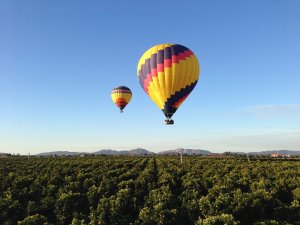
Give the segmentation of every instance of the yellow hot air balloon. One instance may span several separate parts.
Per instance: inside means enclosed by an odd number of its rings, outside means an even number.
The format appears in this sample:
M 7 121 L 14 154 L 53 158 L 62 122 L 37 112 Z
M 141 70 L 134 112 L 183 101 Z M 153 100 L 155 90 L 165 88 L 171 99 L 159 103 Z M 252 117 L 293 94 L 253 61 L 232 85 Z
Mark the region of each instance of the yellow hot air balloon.
M 139 61 L 137 69 L 138 79 L 143 89 L 148 95 L 163 112 L 166 117 L 165 124 L 174 124 L 174 122 L 171 118 L 182 103 L 188 96 L 194 88 L 199 78 L 200 69 L 197 58 L 191 50 L 179 44 L 159 44 L 146 51 L 142 56 Z
M 130 101 L 132 97 L 132 93 L 130 89 L 128 87 L 122 86 L 118 86 L 120 87 L 117 87 L 112 90 L 111 97 L 113 101 L 117 106 L 120 110 L 120 112 L 123 112 L 123 110 Z

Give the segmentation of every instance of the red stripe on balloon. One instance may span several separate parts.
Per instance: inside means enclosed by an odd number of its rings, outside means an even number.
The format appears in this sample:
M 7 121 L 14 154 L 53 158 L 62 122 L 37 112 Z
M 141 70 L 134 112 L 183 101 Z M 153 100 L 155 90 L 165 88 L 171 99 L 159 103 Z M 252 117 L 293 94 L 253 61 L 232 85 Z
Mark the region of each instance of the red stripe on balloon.
M 180 60 L 185 60 L 186 56 L 186 54 L 184 53 L 179 53 L 178 58 Z
M 177 55 L 172 55 L 172 63 L 177 63 L 175 64 L 179 63 L 179 60 Z
M 172 105 L 172 107 L 177 108 L 178 108 L 181 103 L 187 98 L 189 94 L 188 94 L 184 96 Z
M 179 63 L 179 60 L 184 60 L 188 57 L 192 56 L 193 54 L 193 52 L 189 50 L 187 51 L 182 52 L 177 55 L 172 55 L 172 63 Z
M 187 57 L 194 55 L 192 51 L 190 50 L 186 51 L 185 51 L 187 55 Z
M 158 76 L 158 72 L 157 74 L 158 70 L 157 68 L 153 68 L 152 70 L 151 68 L 151 76 L 153 77 Z
M 116 101 L 116 103 L 127 103 L 126 99 L 124 98 L 117 98 Z
M 164 62 L 164 67 L 168 67 L 168 68 L 172 67 L 172 60 L 170 59 L 165 59 Z
M 164 64 L 157 64 L 157 71 L 160 72 L 164 72 Z
M 146 79 L 144 79 L 144 89 L 147 94 L 148 94 L 148 89 L 149 85 L 152 80 L 152 75 L 151 74 L 147 74 L 146 77 Z

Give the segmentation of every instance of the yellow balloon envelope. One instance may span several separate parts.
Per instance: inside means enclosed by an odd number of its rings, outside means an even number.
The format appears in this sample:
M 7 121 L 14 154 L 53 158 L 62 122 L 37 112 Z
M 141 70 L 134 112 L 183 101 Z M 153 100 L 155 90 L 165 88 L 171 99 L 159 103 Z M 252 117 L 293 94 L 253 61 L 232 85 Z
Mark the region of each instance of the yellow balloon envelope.
M 170 119 L 182 103 L 188 96 L 194 88 L 199 78 L 200 70 L 197 58 L 191 50 L 179 44 L 161 44 L 153 47 L 146 51 L 140 59 L 137 68 L 138 79 L 143 89 L 148 95 L 163 112 L 167 118 L 165 122 L 169 125 L 175 123 Z
M 120 112 L 123 112 L 123 110 L 130 101 L 132 97 L 132 93 L 130 89 L 128 87 L 122 86 L 118 86 L 120 87 L 117 87 L 112 90 L 111 97 L 113 101 L 120 110 Z

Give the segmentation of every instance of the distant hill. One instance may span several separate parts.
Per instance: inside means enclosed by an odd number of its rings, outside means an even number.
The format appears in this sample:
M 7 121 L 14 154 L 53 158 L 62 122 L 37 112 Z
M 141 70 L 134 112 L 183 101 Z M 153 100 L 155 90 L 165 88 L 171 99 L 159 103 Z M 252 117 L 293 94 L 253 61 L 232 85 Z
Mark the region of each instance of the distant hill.
M 211 152 L 206 150 L 198 149 L 183 149 L 183 151 L 182 153 L 185 155 L 205 155 L 214 154 Z M 174 150 L 162 151 L 156 154 L 163 155 L 172 155 L 179 154 L 181 153 L 182 149 L 176 149 Z
M 93 153 L 93 154 L 98 155 L 151 155 L 156 154 L 145 149 L 139 148 L 136 149 L 128 150 L 122 150 L 120 151 L 108 149 L 98 151 Z
M 92 154 L 99 155 L 115 155 L 119 154 L 119 152 L 115 150 L 107 149 L 102 149 L 104 150 L 97 151 Z
M 291 155 L 300 155 L 300 150 L 266 150 L 268 151 L 253 152 L 249 152 L 249 154 L 256 155 L 265 155 L 276 154 Z
M 36 154 L 38 156 L 55 156 L 53 155 L 60 156 L 66 156 L 79 155 L 83 153 L 78 152 L 62 151 L 54 151 L 52 152 L 47 152 Z M 85 153 L 83 154 L 87 154 L 89 153 Z
M 156 153 L 152 152 L 151 152 L 145 149 L 139 148 L 135 149 L 133 149 L 128 152 L 130 155 L 153 155 Z
M 127 150 L 122 150 L 116 151 L 118 150 L 105 149 L 90 153 L 86 152 L 81 152 L 63 151 L 43 152 L 45 153 L 35 154 L 38 156 L 74 156 L 83 154 L 88 155 L 88 154 L 101 155 L 156 155 L 154 154 L 161 155 L 178 155 L 181 153 L 182 149 L 178 149 L 163 151 L 161 151 L 157 153 L 152 152 L 142 148 L 135 148 L 137 149 Z M 293 151 L 291 150 L 270 150 L 266 151 L 254 152 L 250 152 L 247 154 L 254 155 L 268 155 L 278 153 L 276 154 L 291 155 L 300 155 L 300 151 L 298 150 Z M 186 155 L 206 155 L 217 154 L 211 152 L 207 150 L 197 149 L 183 149 L 183 154 Z M 244 152 L 233 152 L 231 153 L 246 154 L 245 152 Z M 4 153 L 0 153 L 1 154 L 6 154 Z

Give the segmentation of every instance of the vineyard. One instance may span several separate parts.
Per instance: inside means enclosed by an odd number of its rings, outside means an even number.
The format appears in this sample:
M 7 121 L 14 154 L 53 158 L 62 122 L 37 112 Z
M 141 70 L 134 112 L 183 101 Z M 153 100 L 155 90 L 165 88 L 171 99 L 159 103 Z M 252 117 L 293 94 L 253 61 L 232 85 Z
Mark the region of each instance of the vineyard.
M 245 159 L 221 158 L 184 157 L 182 165 L 178 157 L 81 157 L 35 158 L 13 157 L 0 159 L 0 225 L 23 225 L 27 224 L 46 225 L 54 224 L 125 225 L 167 225 L 234 224 L 300 224 L 300 161 L 287 160 L 257 159 L 249 162 Z

